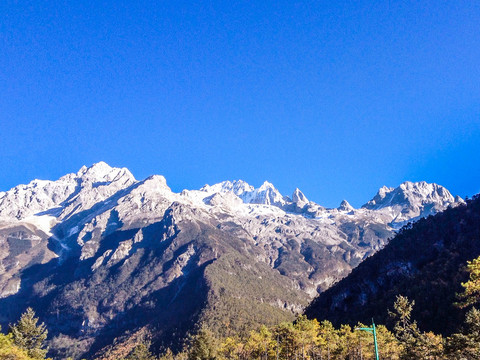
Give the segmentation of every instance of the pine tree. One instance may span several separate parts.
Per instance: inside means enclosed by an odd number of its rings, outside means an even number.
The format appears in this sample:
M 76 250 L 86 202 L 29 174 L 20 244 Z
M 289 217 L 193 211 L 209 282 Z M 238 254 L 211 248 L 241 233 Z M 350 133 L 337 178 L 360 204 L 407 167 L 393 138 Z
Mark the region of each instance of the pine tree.
M 300 315 L 295 322 L 294 327 L 296 331 L 299 344 L 301 348 L 301 356 L 302 360 L 303 360 L 310 354 L 314 352 L 317 341 L 319 329 L 319 324 L 316 319 L 310 320 L 304 315 Z
M 403 350 L 401 356 L 402 359 L 443 359 L 443 346 L 444 340 L 442 337 L 431 332 L 426 333 L 422 333 L 419 329 L 415 321 L 411 321 L 411 314 L 414 305 L 414 301 L 410 302 L 407 298 L 401 295 L 398 295 L 394 304 L 394 311 L 389 311 L 390 316 L 396 320 L 396 323 L 394 329 L 396 337 L 399 339 L 403 346 Z
M 5 360 L 33 360 L 28 355 L 25 350 L 21 349 L 14 345 L 11 334 L 5 335 L 0 332 L 0 359 Z
M 239 360 L 245 352 L 244 348 L 245 346 L 239 339 L 231 337 L 227 337 L 220 346 L 219 350 L 219 354 L 221 359 L 234 360 Z
M 318 339 L 317 339 L 319 347 L 319 354 L 321 359 L 331 360 L 333 355 L 336 351 L 339 341 L 339 335 L 337 330 L 333 326 L 331 322 L 325 320 L 320 323 L 318 334 Z
M 217 351 L 217 342 L 213 334 L 210 330 L 206 328 L 202 328 L 191 340 L 190 349 L 188 359 L 191 360 L 211 360 L 215 359 Z
M 45 348 L 44 341 L 46 340 L 48 332 L 44 323 L 37 325 L 38 321 L 32 308 L 27 308 L 26 312 L 22 314 L 20 320 L 14 325 L 10 327 L 10 331 L 14 344 L 20 348 L 25 350 L 30 357 L 36 359 L 44 359 L 48 350 Z
M 159 357 L 159 360 L 175 360 L 175 357 L 171 349 L 169 348 L 167 348 L 165 352 Z
M 262 325 L 258 331 L 251 331 L 245 345 L 245 352 L 249 354 L 249 357 L 257 359 L 266 360 L 275 353 L 275 348 L 276 344 L 270 331 L 265 325 Z
M 376 328 L 377 340 L 381 359 L 398 360 L 402 351 L 402 348 L 400 343 L 397 339 L 394 334 L 389 331 L 386 327 L 382 325 L 378 325 Z M 365 357 L 365 359 L 370 359 L 374 358 L 373 346 L 370 339 L 369 345 L 370 349 L 369 357 Z M 363 331 L 359 332 L 366 335 L 370 335 Z M 359 327 L 365 327 L 364 325 Z
M 278 343 L 278 349 L 275 349 L 280 359 L 291 359 L 293 358 L 298 359 L 299 351 L 300 347 L 299 340 L 296 335 L 296 329 L 292 323 L 282 323 L 276 327 L 274 331 L 274 338 L 276 343 Z
M 394 329 L 395 333 L 400 340 L 404 342 L 408 342 L 408 340 L 416 335 L 419 331 L 416 322 L 411 320 L 411 314 L 415 301 L 410 302 L 408 298 L 401 295 L 397 295 L 396 300 L 394 304 L 394 311 L 389 311 L 389 315 L 396 321 Z
M 462 333 L 453 334 L 452 336 L 447 339 L 446 351 L 450 358 L 457 359 L 480 359 L 480 311 L 474 307 L 469 310 L 466 316 L 464 329 Z
M 155 360 L 155 358 L 151 352 L 149 350 L 149 345 L 148 343 L 142 342 L 134 347 L 134 348 L 130 353 L 125 359 L 126 360 Z
M 457 296 L 461 301 L 455 304 L 459 307 L 462 308 L 472 305 L 480 301 L 480 257 L 467 262 L 467 270 L 469 273 L 469 280 L 466 282 L 461 284 L 464 288 L 464 292 L 460 294 L 457 294 Z

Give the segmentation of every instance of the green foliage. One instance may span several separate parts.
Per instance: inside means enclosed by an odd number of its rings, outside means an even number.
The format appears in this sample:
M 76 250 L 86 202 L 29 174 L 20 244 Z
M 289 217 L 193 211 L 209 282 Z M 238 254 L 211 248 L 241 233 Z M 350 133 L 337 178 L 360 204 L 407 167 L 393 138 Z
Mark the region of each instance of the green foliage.
M 7 335 L 0 333 L 0 360 L 32 360 L 35 358 L 30 357 L 25 350 L 21 349 L 14 344 L 11 334 Z
M 39 319 L 35 317 L 35 313 L 32 308 L 27 308 L 26 312 L 22 314 L 20 319 L 17 323 L 10 327 L 10 331 L 14 344 L 18 347 L 26 351 L 29 356 L 34 359 L 44 359 L 46 355 L 47 351 L 44 344 L 48 332 L 45 325 L 42 323 L 37 325 Z
M 415 321 L 411 322 L 411 313 L 413 309 L 415 303 L 414 301 L 410 302 L 408 298 L 401 295 L 398 295 L 396 300 L 394 304 L 394 311 L 389 312 L 390 316 L 396 321 L 394 328 L 394 331 L 397 337 L 400 341 L 408 346 L 414 343 L 416 338 L 419 336 L 420 332 L 417 325 Z
M 288 305 L 306 305 L 307 299 L 304 294 L 294 288 L 290 282 L 285 282 L 285 278 L 276 272 L 272 272 L 268 265 L 256 262 L 244 255 L 232 252 L 223 256 L 205 269 L 205 277 L 211 287 L 208 297 L 206 306 L 201 314 L 199 323 L 209 328 L 217 337 L 224 338 L 231 336 L 248 336 L 250 331 L 257 328 L 261 325 L 271 326 L 288 321 L 292 321 L 296 318 Z M 278 306 L 279 299 L 286 302 L 285 306 Z M 239 292 L 244 296 L 238 296 Z
M 232 337 L 227 337 L 222 343 L 219 348 L 218 353 L 218 357 L 221 359 L 236 360 L 243 359 L 245 351 L 245 346 L 239 339 Z
M 218 345 L 217 340 L 209 329 L 205 328 L 201 328 L 195 336 L 191 340 L 189 349 L 188 360 L 213 360 L 216 358 Z
M 480 359 L 480 311 L 473 307 L 467 314 L 465 320 L 465 324 L 463 332 L 454 334 L 450 337 L 447 340 L 446 352 L 450 359 Z
M 461 284 L 464 289 L 464 293 L 457 294 L 457 296 L 461 301 L 455 304 L 460 308 L 464 308 L 479 302 L 480 300 L 480 257 L 467 262 L 467 270 L 469 274 L 469 280 Z
M 411 315 L 414 305 L 414 301 L 410 302 L 407 298 L 399 294 L 394 304 L 394 311 L 390 313 L 391 317 L 396 320 L 394 330 L 396 336 L 403 345 L 403 349 L 401 353 L 401 359 L 441 359 L 443 352 L 443 339 L 442 337 L 431 332 L 423 333 L 419 330 L 416 322 L 411 320 Z
M 323 358 L 323 354 L 328 360 L 332 354 L 336 352 L 337 343 L 339 342 L 339 336 L 331 322 L 325 320 L 320 323 L 318 334 L 318 338 L 317 342 L 319 346 L 317 351 L 319 351 L 321 357 Z
M 267 359 L 275 353 L 275 343 L 272 337 L 271 331 L 263 324 L 258 331 L 251 331 L 247 341 L 244 347 L 244 352 L 248 354 L 250 358 L 261 359 Z
M 156 359 L 154 355 L 150 352 L 149 348 L 149 344 L 145 342 L 142 342 L 134 347 L 132 351 L 130 353 L 125 359 L 126 360 L 154 360 Z
M 243 339 L 230 337 L 226 338 L 220 346 L 217 358 L 223 360 L 242 360 L 246 359 L 267 360 L 285 360 L 289 359 L 306 360 L 320 359 L 341 360 L 347 359 L 352 360 L 372 359 L 374 354 L 373 338 L 371 334 L 360 331 L 356 331 L 347 325 L 343 325 L 338 329 L 334 328 L 330 322 L 324 321 L 320 323 L 316 319 L 310 320 L 301 315 L 295 322 L 286 322 L 269 328 L 262 326 L 256 331 L 251 331 L 249 335 Z M 391 332 L 379 325 L 377 335 L 378 342 L 383 352 L 382 359 L 399 360 L 402 348 L 400 343 Z M 358 327 L 366 327 L 362 323 Z
M 173 353 L 170 348 L 166 348 L 168 349 L 159 357 L 159 360 L 175 360 L 174 354 Z
M 295 322 L 294 327 L 295 331 L 295 335 L 298 339 L 298 343 L 300 348 L 303 360 L 309 353 L 314 353 L 316 342 L 317 344 L 317 339 L 319 327 L 319 323 L 316 319 L 312 320 L 308 320 L 306 316 L 302 314 Z
M 389 331 L 386 327 L 382 325 L 378 325 L 376 328 L 378 348 L 381 359 L 385 359 L 396 360 L 400 359 L 401 354 L 403 350 L 403 346 L 397 339 L 393 333 Z M 361 353 L 359 354 L 367 354 L 366 359 L 374 359 L 374 352 L 373 347 L 371 344 L 371 335 L 369 339 L 362 340 L 361 348 L 360 347 Z M 361 349 L 366 346 L 363 344 L 367 344 L 365 350 Z M 366 335 L 370 335 L 363 332 Z

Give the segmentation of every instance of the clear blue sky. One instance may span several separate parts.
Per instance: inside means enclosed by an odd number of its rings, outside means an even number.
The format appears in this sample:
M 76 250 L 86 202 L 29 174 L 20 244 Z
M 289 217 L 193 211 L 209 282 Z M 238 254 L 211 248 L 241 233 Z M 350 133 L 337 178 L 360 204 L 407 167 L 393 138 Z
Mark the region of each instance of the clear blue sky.
M 127 166 L 139 180 L 151 174 L 162 174 L 175 192 L 238 177 L 258 187 L 265 179 L 275 184 L 283 194 L 290 194 L 297 186 L 311 199 L 325 206 L 337 206 L 344 197 L 357 207 L 370 199 L 381 185 L 396 186 L 405 180 L 438 182 L 462 197 L 480 192 L 480 2 L 476 1 L 203 1 L 2 1 L 0 10 L 0 192 L 35 178 L 54 179 L 101 160 L 113 166 Z

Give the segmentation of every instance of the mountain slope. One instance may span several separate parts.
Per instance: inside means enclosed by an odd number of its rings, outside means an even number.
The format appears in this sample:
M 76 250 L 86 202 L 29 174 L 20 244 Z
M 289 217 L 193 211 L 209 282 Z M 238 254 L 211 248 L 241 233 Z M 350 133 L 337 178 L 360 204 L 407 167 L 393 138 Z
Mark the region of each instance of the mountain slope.
M 180 193 L 173 193 L 162 176 L 155 175 L 139 182 L 127 169 L 113 168 L 102 162 L 53 181 L 36 180 L 27 185 L 20 185 L 0 195 L 0 323 L 4 325 L 16 318 L 28 305 L 34 307 L 50 329 L 52 350 L 63 356 L 95 353 L 123 333 L 131 336 L 142 331 L 150 332 L 158 345 L 175 341 L 178 346 L 185 333 L 201 322 L 207 323 L 216 331 L 223 334 L 248 328 L 259 322 L 268 324 L 292 318 L 295 312 L 300 312 L 311 298 L 345 276 L 364 259 L 382 248 L 402 222 L 464 203 L 461 199 L 454 199 L 447 190 L 434 184 L 404 183 L 397 190 L 405 195 L 380 206 L 355 209 L 345 202 L 337 209 L 327 209 L 311 201 L 297 188 L 291 197 L 284 196 L 267 181 L 258 190 L 243 181 L 227 181 L 197 190 L 185 190 Z M 76 353 L 65 353 L 72 341 L 78 342 Z M 417 187 L 423 191 L 413 191 Z
M 456 301 L 455 293 L 462 290 L 460 283 L 466 281 L 468 277 L 464 269 L 466 262 L 480 256 L 480 197 L 476 196 L 465 206 L 450 208 L 439 214 L 420 220 L 411 226 L 404 229 L 383 249 L 363 262 L 348 276 L 316 298 L 306 310 L 307 316 L 330 320 L 337 324 L 344 323 L 368 322 L 373 316 L 377 322 L 384 323 L 388 322 L 387 310 L 392 309 L 397 293 L 416 301 L 413 315 L 422 329 L 450 335 L 463 320 L 463 313 L 452 305 Z

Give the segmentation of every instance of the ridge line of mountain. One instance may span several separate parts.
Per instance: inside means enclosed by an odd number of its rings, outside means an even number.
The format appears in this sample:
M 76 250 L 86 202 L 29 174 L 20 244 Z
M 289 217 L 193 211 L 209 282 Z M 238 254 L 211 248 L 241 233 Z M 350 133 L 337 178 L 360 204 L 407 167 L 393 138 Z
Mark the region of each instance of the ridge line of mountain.
M 206 184 L 198 190 L 191 190 L 185 189 L 179 193 L 172 193 L 178 195 L 184 195 L 195 192 L 203 192 L 212 195 L 217 194 L 232 193 L 242 200 L 244 204 L 254 204 L 275 206 L 288 212 L 310 214 L 320 209 L 331 210 L 335 208 L 326 208 L 308 199 L 297 187 L 291 196 L 282 195 L 273 184 L 266 180 L 258 189 L 242 180 L 227 180 L 211 185 Z M 74 196 L 74 191 L 68 188 L 70 182 L 76 180 L 78 186 L 87 186 L 98 187 L 108 185 L 115 182 L 124 182 L 124 186 L 156 179 L 166 191 L 171 191 L 162 175 L 152 175 L 143 180 L 136 180 L 132 173 L 126 168 L 111 167 L 102 161 L 88 167 L 84 166 L 76 173 L 66 174 L 55 181 L 34 179 L 29 184 L 20 184 L 4 192 L 0 192 L 0 218 L 2 218 L 2 204 L 7 201 L 9 196 L 22 192 L 33 191 L 46 187 L 58 185 L 57 188 L 64 184 L 66 192 L 70 191 L 70 196 Z M 424 197 L 426 199 L 437 196 L 437 200 L 442 198 L 451 203 L 464 203 L 463 199 L 459 196 L 453 197 L 447 189 L 434 183 L 404 181 L 397 188 L 382 186 L 373 198 L 357 209 L 351 206 L 347 200 L 342 200 L 337 210 L 350 211 L 361 209 L 378 210 L 389 206 L 402 205 L 402 203 L 411 201 L 410 196 Z M 315 211 L 304 211 L 307 207 L 314 208 Z

